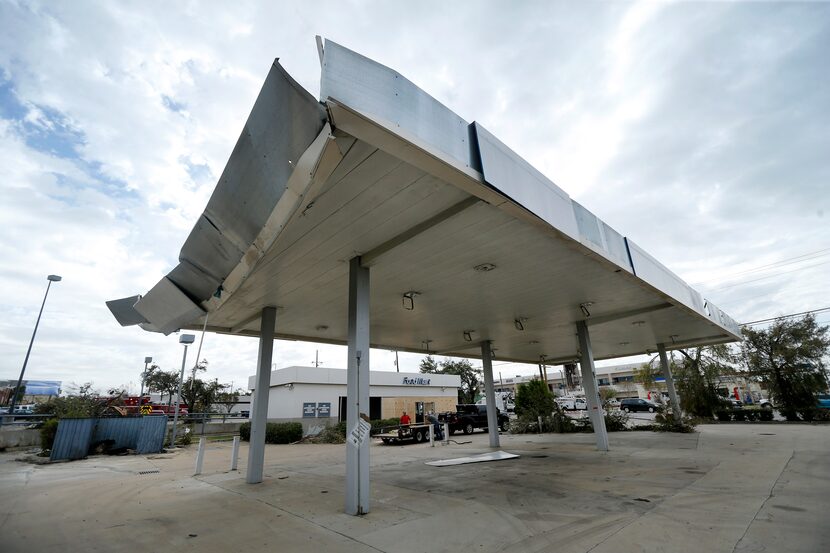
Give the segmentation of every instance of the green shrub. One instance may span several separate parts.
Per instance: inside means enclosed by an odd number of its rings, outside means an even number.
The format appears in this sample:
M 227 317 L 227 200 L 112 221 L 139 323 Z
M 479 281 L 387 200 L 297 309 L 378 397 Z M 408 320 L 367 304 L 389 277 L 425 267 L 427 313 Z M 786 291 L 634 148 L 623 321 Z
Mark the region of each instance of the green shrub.
M 266 424 L 265 442 L 272 444 L 286 444 L 296 442 L 302 439 L 303 435 L 303 431 L 302 424 L 298 422 L 275 423 L 270 422 Z M 240 425 L 240 438 L 245 441 L 250 441 L 250 435 L 251 423 L 247 422 Z
M 729 410 L 721 409 L 716 411 L 716 416 L 717 420 L 723 422 L 727 422 L 731 420 L 731 414 Z
M 733 416 L 735 421 L 745 421 L 746 419 L 746 413 L 744 410 L 740 409 L 735 409 L 733 412 Z
M 550 415 L 542 417 L 542 432 L 567 433 L 582 431 L 574 422 L 559 406 L 554 404 L 553 410 Z M 538 419 L 532 419 L 527 414 L 510 422 L 510 432 L 515 434 L 532 433 L 539 433 Z
M 347 426 L 345 421 L 336 424 L 328 426 L 319 434 L 310 440 L 313 443 L 319 443 L 340 444 L 345 443 L 346 432 Z
M 520 419 L 515 419 L 510 422 L 510 433 L 513 434 L 538 433 L 538 422 L 532 422 L 528 420 Z
M 761 421 L 772 421 L 773 419 L 773 411 L 770 409 L 761 409 L 759 412 L 759 416 Z
M 266 443 L 275 444 L 286 444 L 296 442 L 302 439 L 303 435 L 303 428 L 301 423 L 297 422 L 288 422 L 284 423 L 267 423 L 266 428 L 266 435 L 265 439 Z
M 192 435 L 193 433 L 191 425 L 184 425 L 180 430 L 180 432 L 177 431 L 176 441 L 176 445 L 185 446 L 192 444 Z
M 41 444 L 41 448 L 45 450 L 51 450 L 56 434 L 59 422 L 58 418 L 51 418 L 44 422 L 40 429 Z
M 814 416 L 813 420 L 817 422 L 830 422 L 830 409 L 823 408 L 821 409 L 816 409 L 814 412 Z
M 628 430 L 629 416 L 627 413 L 619 410 L 609 410 L 604 414 L 606 430 L 610 432 L 623 431 Z
M 697 421 L 687 416 L 676 417 L 673 413 L 658 413 L 655 417 L 654 431 L 686 433 L 694 432 Z
M 744 412 L 747 420 L 750 421 L 754 421 L 758 420 L 760 413 L 761 412 L 757 409 L 745 409 Z
M 815 419 L 817 410 L 813 407 L 807 407 L 799 410 L 798 412 L 800 416 L 803 421 L 812 421 Z
M 546 417 L 557 408 L 556 403 L 546 384 L 539 380 L 534 378 L 533 380 L 519 385 L 516 395 L 515 402 L 515 411 L 518 417 L 528 422 L 537 421 L 539 416 Z

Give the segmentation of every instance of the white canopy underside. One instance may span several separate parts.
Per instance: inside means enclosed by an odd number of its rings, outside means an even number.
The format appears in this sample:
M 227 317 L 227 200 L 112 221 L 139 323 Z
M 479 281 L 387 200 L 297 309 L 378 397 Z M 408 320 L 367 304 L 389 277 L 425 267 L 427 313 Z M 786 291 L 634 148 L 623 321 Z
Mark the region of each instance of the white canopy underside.
M 200 329 L 207 311 L 209 331 L 257 336 L 263 306 L 277 306 L 277 337 L 329 343 L 346 343 L 349 260 L 357 255 L 371 270 L 371 341 L 375 347 L 476 357 L 480 341 L 491 340 L 498 359 L 526 362 L 564 362 L 577 358 L 576 320 L 587 320 L 596 359 L 640 354 L 664 342 L 669 348 L 734 341 L 741 334 L 737 324 L 633 243 L 603 223 L 479 125 L 467 123 L 397 73 L 328 41 L 323 59 L 322 106 L 312 100 L 275 64 L 203 217 L 182 249 L 181 264 L 146 295 L 108 303 L 120 322 L 168 332 L 181 328 Z

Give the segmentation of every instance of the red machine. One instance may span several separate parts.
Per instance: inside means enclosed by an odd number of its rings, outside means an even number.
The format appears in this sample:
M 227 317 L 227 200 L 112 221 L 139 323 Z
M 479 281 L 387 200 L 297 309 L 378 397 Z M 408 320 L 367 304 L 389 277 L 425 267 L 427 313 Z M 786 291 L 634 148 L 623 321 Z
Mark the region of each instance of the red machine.
M 154 414 L 174 415 L 176 410 L 175 404 L 170 405 L 153 403 L 148 395 L 141 398 L 137 396 L 128 396 L 123 398 L 123 406 L 128 413 L 136 414 L 140 406 L 142 414 L 149 415 Z M 188 409 L 186 405 L 180 403 L 179 410 L 179 415 L 188 415 Z

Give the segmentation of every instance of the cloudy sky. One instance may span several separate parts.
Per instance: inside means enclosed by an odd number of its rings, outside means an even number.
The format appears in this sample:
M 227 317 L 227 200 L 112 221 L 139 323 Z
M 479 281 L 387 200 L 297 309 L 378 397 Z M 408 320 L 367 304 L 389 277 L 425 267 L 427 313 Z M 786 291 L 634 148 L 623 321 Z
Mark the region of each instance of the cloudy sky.
M 146 291 L 175 265 L 180 247 L 208 200 L 274 57 L 314 96 L 319 93 L 319 69 L 314 34 L 329 38 L 397 70 L 469 121 L 477 120 L 601 218 L 632 239 L 741 322 L 827 307 L 830 295 L 830 4 L 761 3 L 489 2 L 220 2 L 51 2 L 0 0 L 0 353 L 0 380 L 18 377 L 50 272 L 65 278 L 52 288 L 27 370 L 27 378 L 93 383 L 99 388 L 136 385 L 146 354 L 168 370 L 181 365 L 181 349 L 174 334 L 167 337 L 117 325 L 103 302 Z M 256 340 L 207 334 L 201 357 L 210 360 L 209 376 L 240 385 L 255 371 Z M 277 366 L 310 363 L 317 348 L 326 367 L 344 366 L 345 348 L 279 341 L 274 353 Z M 372 370 L 393 370 L 393 353 L 372 352 Z M 534 372 L 535 367 L 495 364 L 506 375 Z M 401 368 L 415 370 L 421 356 L 401 354 Z

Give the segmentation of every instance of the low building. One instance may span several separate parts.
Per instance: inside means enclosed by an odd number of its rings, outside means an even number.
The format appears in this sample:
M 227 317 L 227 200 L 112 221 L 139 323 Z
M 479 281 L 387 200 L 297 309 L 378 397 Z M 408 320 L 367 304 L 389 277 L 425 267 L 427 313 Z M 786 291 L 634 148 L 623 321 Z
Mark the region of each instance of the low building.
M 664 377 L 658 374 L 651 389 L 647 389 L 640 383 L 636 381 L 635 372 L 642 367 L 644 363 L 629 363 L 595 368 L 598 390 L 608 389 L 613 390 L 616 399 L 632 398 L 655 399 L 656 394 L 667 401 L 668 395 Z M 768 395 L 761 384 L 740 373 L 720 375 L 716 381 L 718 391 L 721 396 L 739 398 L 745 402 L 757 402 Z M 578 369 L 569 384 L 564 367 L 547 367 L 547 383 L 550 390 L 557 396 L 584 396 L 584 391 L 581 385 L 581 374 Z M 501 391 L 514 393 L 518 386 L 533 379 L 539 379 L 538 375 L 518 376 L 499 379 L 495 384 L 497 391 Z
M 347 373 L 346 369 L 292 366 L 271 372 L 267 418 L 271 421 L 297 420 L 304 422 L 306 426 L 335 423 L 346 419 L 346 393 Z M 368 413 L 371 420 L 399 417 L 404 410 L 411 415 L 413 422 L 428 412 L 454 411 L 458 400 L 460 377 L 455 375 L 427 374 L 379 371 L 370 371 L 370 399 Z M 249 377 L 249 388 L 255 391 L 256 377 Z

